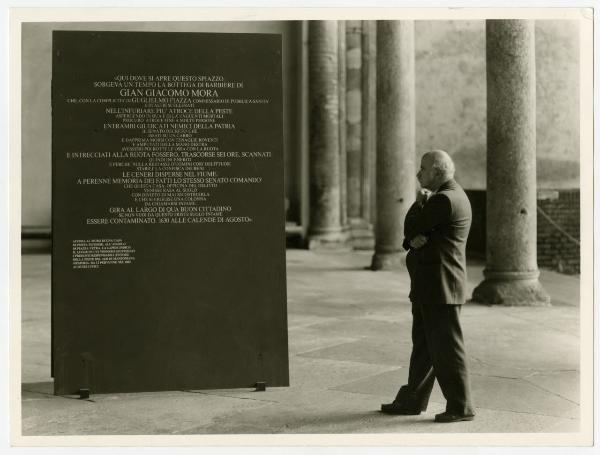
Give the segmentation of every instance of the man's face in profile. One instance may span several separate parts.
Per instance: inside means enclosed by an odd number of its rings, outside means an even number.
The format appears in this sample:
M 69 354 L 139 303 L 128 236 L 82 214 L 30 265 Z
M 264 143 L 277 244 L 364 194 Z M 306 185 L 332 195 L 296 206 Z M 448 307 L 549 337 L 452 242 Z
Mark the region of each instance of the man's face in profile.
M 417 178 L 420 184 L 423 189 L 427 189 L 433 191 L 436 189 L 437 178 L 437 174 L 436 170 L 433 166 L 433 159 L 428 155 L 423 155 L 419 172 L 417 174 Z

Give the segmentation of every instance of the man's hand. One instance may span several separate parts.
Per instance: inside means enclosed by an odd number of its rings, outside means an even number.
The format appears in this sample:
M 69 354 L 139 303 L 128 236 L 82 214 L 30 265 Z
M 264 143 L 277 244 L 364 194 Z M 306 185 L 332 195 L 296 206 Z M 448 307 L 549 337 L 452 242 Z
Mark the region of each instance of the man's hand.
M 417 195 L 417 202 L 422 205 L 426 203 L 429 198 L 432 194 L 432 192 L 426 189 L 420 189 Z
M 428 240 L 427 237 L 424 236 L 420 234 L 410 240 L 409 244 L 411 248 L 418 249 L 422 247 L 426 244 Z

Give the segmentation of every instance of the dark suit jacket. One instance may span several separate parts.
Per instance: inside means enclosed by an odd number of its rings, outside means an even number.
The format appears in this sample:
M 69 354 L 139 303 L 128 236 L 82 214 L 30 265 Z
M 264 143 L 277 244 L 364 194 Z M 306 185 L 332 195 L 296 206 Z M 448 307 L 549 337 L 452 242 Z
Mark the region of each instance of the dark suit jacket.
M 411 281 L 410 301 L 421 304 L 464 304 L 466 296 L 466 243 L 472 219 L 471 205 L 463 189 L 453 180 L 448 180 L 429 199 L 423 206 L 415 201 L 406 215 L 404 227 L 404 248 L 409 250 L 406 261 Z M 427 236 L 429 241 L 421 249 L 412 249 L 408 242 L 419 234 Z

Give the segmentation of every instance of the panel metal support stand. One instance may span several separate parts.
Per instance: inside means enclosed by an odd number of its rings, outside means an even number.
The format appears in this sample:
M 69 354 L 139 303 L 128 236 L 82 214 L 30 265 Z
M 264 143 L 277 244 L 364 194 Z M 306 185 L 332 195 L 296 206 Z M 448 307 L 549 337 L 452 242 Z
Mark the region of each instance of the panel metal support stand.
M 266 382 L 256 382 L 255 385 L 256 388 L 255 391 L 266 391 Z
M 90 390 L 86 388 L 82 388 L 78 390 L 79 398 L 80 399 L 89 399 L 90 395 Z

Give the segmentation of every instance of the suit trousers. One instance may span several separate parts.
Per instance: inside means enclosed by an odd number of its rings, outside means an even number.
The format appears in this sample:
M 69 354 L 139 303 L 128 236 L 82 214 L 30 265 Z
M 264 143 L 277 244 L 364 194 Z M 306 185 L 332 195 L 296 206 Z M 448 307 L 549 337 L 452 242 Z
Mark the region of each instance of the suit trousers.
M 417 304 L 413 302 L 412 307 L 413 322 L 412 327 L 412 341 L 413 345 L 410 360 L 408 384 L 402 387 L 398 393 L 397 401 L 408 401 L 410 405 L 415 406 L 424 411 L 427 406 L 436 377 L 447 403 L 445 411 L 457 414 L 474 414 L 472 403 L 467 362 L 459 316 L 462 305 L 434 304 Z

